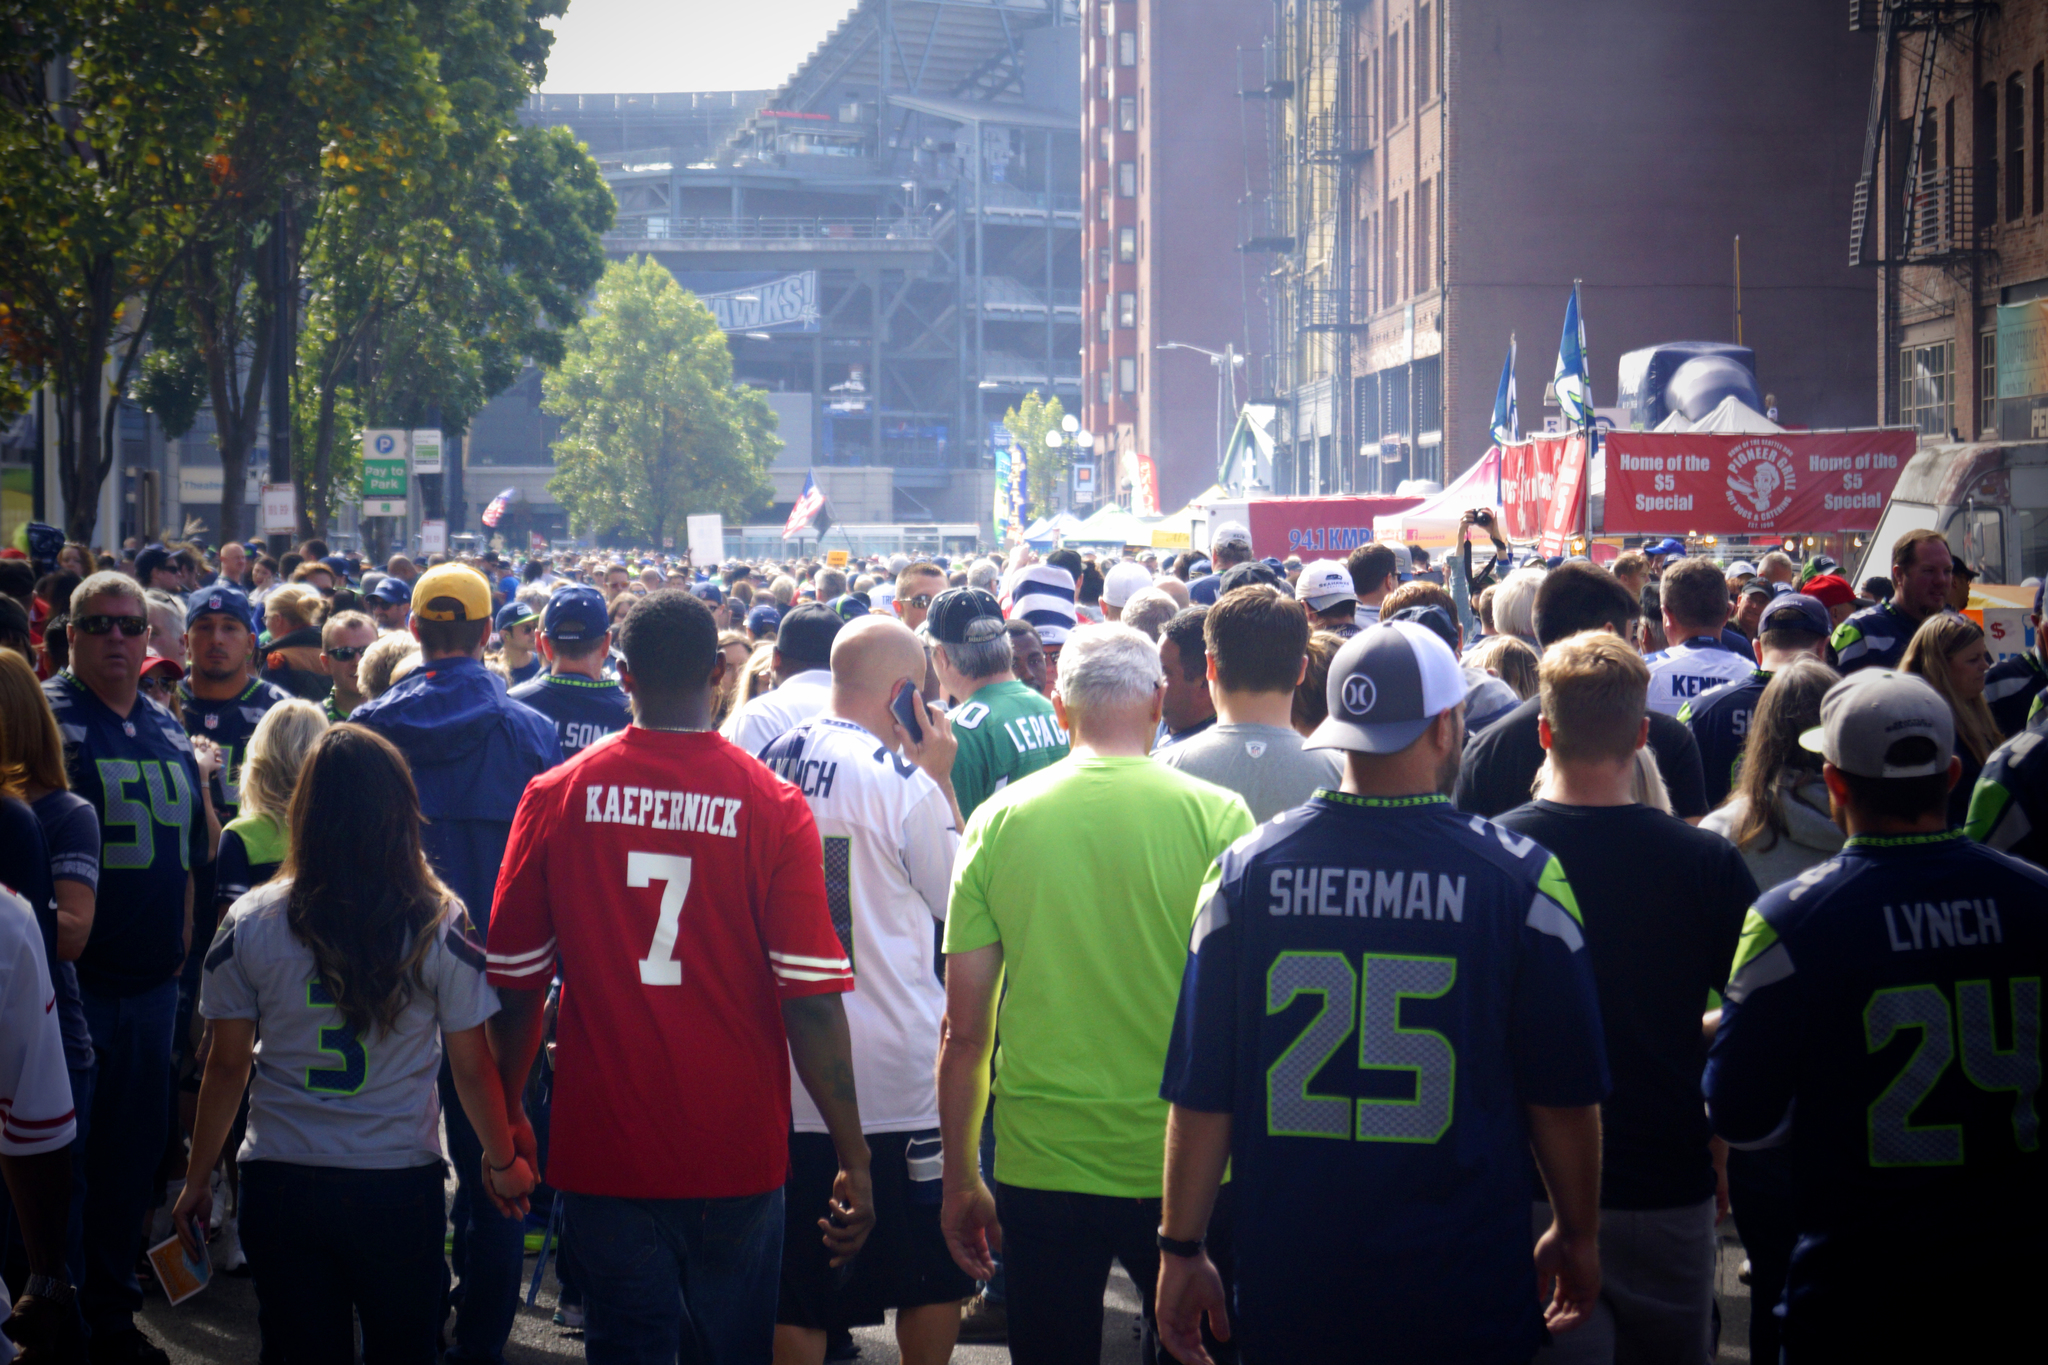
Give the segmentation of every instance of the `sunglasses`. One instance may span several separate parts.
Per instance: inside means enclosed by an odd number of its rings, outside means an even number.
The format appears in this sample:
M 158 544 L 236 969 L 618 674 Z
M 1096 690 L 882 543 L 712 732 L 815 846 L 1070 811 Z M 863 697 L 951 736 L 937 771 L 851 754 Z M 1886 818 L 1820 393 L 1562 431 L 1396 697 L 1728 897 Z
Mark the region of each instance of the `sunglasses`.
M 78 618 L 72 623 L 83 633 L 92 636 L 104 636 L 117 627 L 124 636 L 134 638 L 142 636 L 150 627 L 145 616 L 120 616 L 97 614 Z
M 367 646 L 336 646 L 325 649 L 325 654 L 338 662 L 346 662 L 356 659 L 366 650 Z
M 157 673 L 143 676 L 139 684 L 141 690 L 151 694 L 169 696 L 175 685 L 170 679 Z
M 934 598 L 933 594 L 921 593 L 902 600 L 908 605 L 920 609 L 927 609 Z

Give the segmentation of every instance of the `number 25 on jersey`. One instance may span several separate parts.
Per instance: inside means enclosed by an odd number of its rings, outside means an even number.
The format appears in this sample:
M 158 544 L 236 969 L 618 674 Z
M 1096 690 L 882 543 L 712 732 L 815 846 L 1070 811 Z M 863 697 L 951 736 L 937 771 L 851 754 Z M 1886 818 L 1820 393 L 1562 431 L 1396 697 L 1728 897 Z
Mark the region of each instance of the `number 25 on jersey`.
M 1280 954 L 1268 969 L 1265 1005 L 1269 1017 L 1287 1011 L 1301 997 L 1319 997 L 1319 1004 L 1301 1031 L 1267 1069 L 1267 1134 L 1376 1142 L 1435 1144 L 1449 1129 L 1453 1120 L 1456 1056 L 1450 1041 L 1434 1030 L 1403 1025 L 1403 1001 L 1444 998 L 1456 981 L 1456 958 L 1366 953 L 1355 972 L 1345 953 L 1324 951 L 1291 951 Z M 1413 1098 L 1361 1098 L 1313 1093 L 1309 1086 L 1355 1030 L 1359 1070 L 1412 1077 Z

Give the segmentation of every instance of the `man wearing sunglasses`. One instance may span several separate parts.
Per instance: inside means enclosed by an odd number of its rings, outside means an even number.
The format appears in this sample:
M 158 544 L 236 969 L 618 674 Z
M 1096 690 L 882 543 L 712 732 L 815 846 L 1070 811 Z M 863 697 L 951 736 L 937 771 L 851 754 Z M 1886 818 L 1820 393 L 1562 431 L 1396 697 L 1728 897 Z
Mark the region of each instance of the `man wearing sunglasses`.
M 897 613 L 905 625 L 914 631 L 925 622 L 931 601 L 947 588 L 947 576 L 937 565 L 927 561 L 916 561 L 905 566 L 898 575 L 894 600 Z
M 332 680 L 333 688 L 324 706 L 330 723 L 337 724 L 347 720 L 352 711 L 368 699 L 359 685 L 359 668 L 362 654 L 379 636 L 377 625 L 362 612 L 340 612 L 327 619 L 322 628 L 322 652 L 318 660 L 320 671 Z
M 96 1362 L 163 1359 L 132 1323 L 143 1298 L 134 1272 L 155 1171 L 167 1141 L 179 972 L 191 941 L 192 871 L 209 857 L 207 828 L 192 744 L 167 710 L 137 694 L 150 628 L 139 583 L 114 571 L 90 575 L 71 595 L 70 667 L 43 685 L 65 739 L 65 757 L 72 790 L 92 804 L 102 825 L 102 851 L 95 923 L 76 972 L 98 1063 L 92 1108 L 79 1116 L 85 1135 L 86 1194 L 83 1209 L 86 1270 L 80 1296 Z

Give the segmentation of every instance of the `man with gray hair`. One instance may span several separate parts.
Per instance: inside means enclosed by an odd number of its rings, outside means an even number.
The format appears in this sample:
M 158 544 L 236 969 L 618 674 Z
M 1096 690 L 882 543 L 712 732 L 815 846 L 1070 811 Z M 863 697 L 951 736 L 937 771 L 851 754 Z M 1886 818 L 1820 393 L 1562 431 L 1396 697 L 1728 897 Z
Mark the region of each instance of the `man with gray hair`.
M 1157 642 L 1164 626 L 1180 609 L 1179 604 L 1166 592 L 1157 587 L 1148 587 L 1132 596 L 1122 607 L 1121 621 Z
M 1002 573 L 1001 566 L 992 560 L 984 558 L 975 561 L 968 570 L 967 586 L 985 591 L 994 596 Z
M 1145 1360 L 1156 1359 L 1151 1333 L 1166 1117 L 1159 1081 L 1199 890 L 1213 860 L 1254 825 L 1239 797 L 1147 758 L 1166 689 L 1156 646 L 1128 626 L 1105 624 L 1074 630 L 1065 648 L 1054 697 L 1056 718 L 1073 739 L 1070 756 L 988 797 L 969 820 L 955 867 L 946 932 L 947 1012 L 937 1076 L 945 1168 L 942 1224 L 955 1261 L 979 1280 L 993 1274 L 992 1246 L 1001 1245 L 1007 1279 L 1009 1344 L 1018 1362 L 1095 1359 L 1101 1352 L 1102 1301 L 1112 1258 L 1122 1262 L 1145 1302 Z M 997 1024 L 1003 1041 L 997 1077 L 995 1192 L 984 1183 L 976 1161 Z M 1227 1252 L 1227 1217 L 1212 1224 L 1211 1252 Z
M 1233 522 L 1218 523 L 1212 532 L 1209 551 L 1212 573 L 1189 585 L 1192 604 L 1209 605 L 1214 603 L 1219 593 L 1221 578 L 1228 568 L 1251 561 L 1253 554 L 1250 532 L 1241 524 Z
M 950 715 L 959 750 L 952 767 L 952 782 L 965 820 L 983 801 L 1009 784 L 1067 756 L 1069 741 L 1049 701 L 1014 676 L 1012 648 L 999 605 L 991 594 L 971 587 L 948 589 L 932 602 L 925 625 L 933 643 L 931 663 L 945 694 L 959 702 Z

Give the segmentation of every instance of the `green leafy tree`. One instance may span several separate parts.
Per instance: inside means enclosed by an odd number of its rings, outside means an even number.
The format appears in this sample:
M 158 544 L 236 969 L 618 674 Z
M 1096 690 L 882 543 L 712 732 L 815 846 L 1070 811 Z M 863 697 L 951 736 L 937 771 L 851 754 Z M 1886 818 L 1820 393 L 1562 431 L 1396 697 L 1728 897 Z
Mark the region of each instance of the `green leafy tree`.
M 606 267 L 589 314 L 566 338 L 566 357 L 545 379 L 544 409 L 564 420 L 555 448 L 556 472 L 548 487 L 580 528 L 601 534 L 620 530 L 649 545 L 679 531 L 686 515 L 718 512 L 735 521 L 772 496 L 766 470 L 780 447 L 772 411 L 760 393 L 734 386 L 727 342 L 710 311 L 655 261 L 644 257 Z
M 1003 422 L 1013 439 L 1013 449 L 1024 452 L 1027 468 L 1026 491 L 1032 516 L 1049 514 L 1054 505 L 1054 494 L 1072 464 L 1073 446 L 1065 439 L 1058 448 L 1047 445 L 1048 432 L 1060 431 L 1065 412 L 1057 396 L 1047 401 L 1034 389 L 1020 403 L 1006 412 Z

